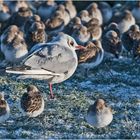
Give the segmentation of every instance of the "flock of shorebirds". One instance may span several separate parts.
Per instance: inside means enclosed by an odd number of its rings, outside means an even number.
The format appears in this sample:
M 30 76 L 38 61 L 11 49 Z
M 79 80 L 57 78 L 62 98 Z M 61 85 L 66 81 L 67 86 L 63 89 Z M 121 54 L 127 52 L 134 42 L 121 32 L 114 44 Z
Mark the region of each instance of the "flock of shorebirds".
M 23 1 L 0 1 L 0 26 L 1 56 L 3 56 L 3 60 L 0 64 L 1 69 L 5 69 L 6 73 L 17 74 L 19 78 L 24 79 L 29 78 L 46 80 L 49 84 L 50 90 L 50 98 L 55 98 L 52 89 L 52 84 L 59 83 L 64 81 L 73 75 L 78 65 L 80 65 L 87 69 L 93 68 L 99 65 L 106 56 L 118 58 L 125 52 L 133 58 L 138 58 L 140 55 L 140 32 L 139 28 L 140 20 L 140 2 L 126 2 L 123 4 L 116 3 L 112 7 L 106 2 L 91 2 L 85 9 L 78 12 L 75 6 L 71 0 L 56 3 L 54 0 L 42 1 Z M 28 85 L 26 94 L 24 93 L 20 101 L 20 109 L 23 114 L 31 117 L 35 117 L 41 114 L 44 109 L 44 100 L 41 93 L 35 85 Z M 113 117 L 112 112 L 110 107 L 108 107 L 103 99 L 97 99 L 94 104 L 90 106 L 87 112 L 86 120 L 89 124 L 98 128 L 106 126 L 111 123 Z M 0 122 L 6 121 L 10 114 L 10 109 L 8 104 L 4 98 L 4 94 L 0 93 Z

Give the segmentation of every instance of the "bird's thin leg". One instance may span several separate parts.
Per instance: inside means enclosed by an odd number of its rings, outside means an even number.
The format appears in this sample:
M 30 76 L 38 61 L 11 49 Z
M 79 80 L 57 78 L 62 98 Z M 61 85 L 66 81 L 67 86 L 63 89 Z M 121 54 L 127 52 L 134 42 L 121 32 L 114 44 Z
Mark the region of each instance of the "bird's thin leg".
M 52 84 L 49 84 L 50 94 L 50 99 L 54 99 L 54 94 L 52 90 Z

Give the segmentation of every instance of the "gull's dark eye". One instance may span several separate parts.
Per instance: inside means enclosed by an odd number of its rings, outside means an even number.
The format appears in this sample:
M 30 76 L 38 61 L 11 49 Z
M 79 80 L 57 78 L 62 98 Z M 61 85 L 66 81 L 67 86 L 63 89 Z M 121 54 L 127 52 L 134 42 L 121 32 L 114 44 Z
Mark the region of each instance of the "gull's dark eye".
M 70 43 L 71 46 L 74 46 L 74 42 L 72 40 Z

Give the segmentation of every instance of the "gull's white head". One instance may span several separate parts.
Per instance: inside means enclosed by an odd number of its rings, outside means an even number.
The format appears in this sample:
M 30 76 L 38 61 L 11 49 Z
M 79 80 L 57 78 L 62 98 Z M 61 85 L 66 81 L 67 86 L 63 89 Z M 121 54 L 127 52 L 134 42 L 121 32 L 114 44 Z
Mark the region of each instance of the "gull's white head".
M 85 47 L 82 46 L 77 44 L 77 43 L 74 38 L 68 35 L 63 33 L 59 33 L 58 36 L 55 36 L 57 37 L 52 40 L 55 41 L 60 41 L 61 44 L 64 44 L 65 47 L 68 47 L 72 49 L 72 50 L 76 50 L 83 49 L 84 51 Z

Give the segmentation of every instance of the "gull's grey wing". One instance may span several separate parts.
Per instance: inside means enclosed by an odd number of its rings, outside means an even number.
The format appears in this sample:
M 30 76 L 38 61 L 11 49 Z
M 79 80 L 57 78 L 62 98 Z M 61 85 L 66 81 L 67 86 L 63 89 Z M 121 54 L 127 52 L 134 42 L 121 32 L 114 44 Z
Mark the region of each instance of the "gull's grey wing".
M 76 59 L 75 59 L 72 51 L 71 50 L 57 44 L 45 44 L 47 45 L 43 44 L 43 47 L 37 47 L 29 56 L 24 63 L 24 65 L 28 66 L 32 69 L 36 69 L 40 70 L 42 69 L 53 72 L 54 73 L 63 73 L 68 72 L 68 70 L 75 66 L 76 62 Z

